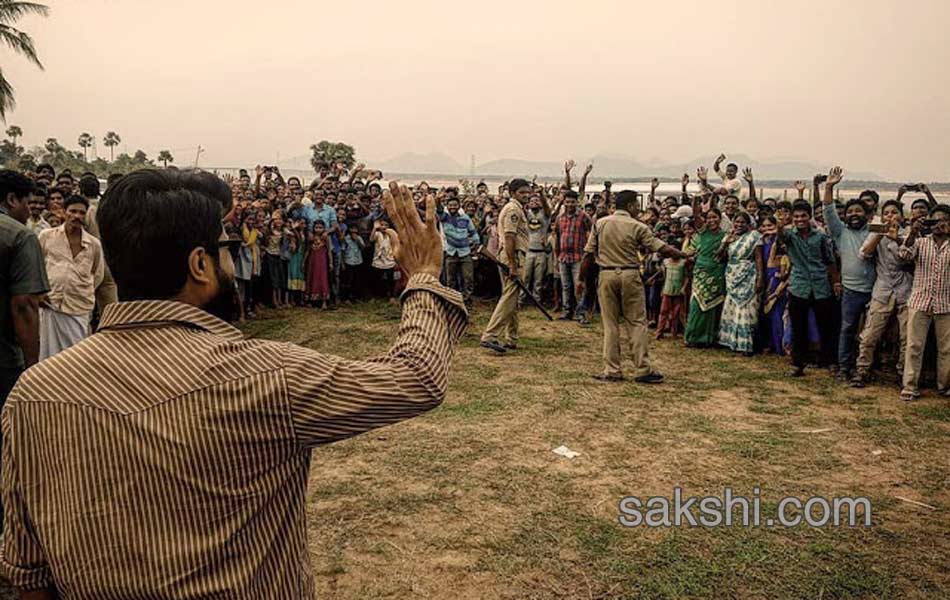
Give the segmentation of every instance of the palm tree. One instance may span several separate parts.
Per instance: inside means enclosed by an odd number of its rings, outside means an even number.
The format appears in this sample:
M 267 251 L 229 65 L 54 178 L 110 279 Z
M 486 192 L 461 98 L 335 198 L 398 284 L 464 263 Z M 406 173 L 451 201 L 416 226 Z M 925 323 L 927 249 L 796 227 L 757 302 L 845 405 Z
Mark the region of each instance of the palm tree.
M 12 0 L 0 0 L 0 41 L 7 46 L 26 58 L 42 70 L 44 68 L 37 56 L 32 38 L 26 33 L 11 26 L 25 15 L 34 14 L 48 17 L 49 9 L 46 5 L 30 2 L 24 2 Z M 13 87 L 4 77 L 0 68 L 0 119 L 5 120 L 7 111 L 12 110 L 16 105 Z
M 109 130 L 103 139 L 103 144 L 110 148 L 110 162 L 114 162 L 114 147 L 118 145 L 121 141 L 120 136 L 115 132 Z
M 171 153 L 167 150 L 162 150 L 159 154 L 157 160 L 162 162 L 164 168 L 167 168 L 169 162 L 174 163 L 174 158 Z
M 82 148 L 83 152 L 83 160 L 87 160 L 87 149 L 92 146 L 93 141 L 93 137 L 88 133 L 84 132 L 79 136 L 78 141 L 78 145 Z
M 23 133 L 21 127 L 14 125 L 12 125 L 6 129 L 6 136 L 10 137 L 15 147 L 18 138 L 22 136 Z

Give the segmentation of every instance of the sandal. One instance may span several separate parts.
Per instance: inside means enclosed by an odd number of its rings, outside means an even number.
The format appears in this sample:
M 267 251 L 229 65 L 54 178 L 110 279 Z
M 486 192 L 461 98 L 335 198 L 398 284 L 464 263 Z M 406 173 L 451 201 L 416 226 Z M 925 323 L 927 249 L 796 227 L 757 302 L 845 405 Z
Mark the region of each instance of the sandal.
M 919 392 L 914 391 L 907 389 L 903 389 L 900 394 L 900 398 L 902 401 L 909 402 L 917 400 L 919 397 Z

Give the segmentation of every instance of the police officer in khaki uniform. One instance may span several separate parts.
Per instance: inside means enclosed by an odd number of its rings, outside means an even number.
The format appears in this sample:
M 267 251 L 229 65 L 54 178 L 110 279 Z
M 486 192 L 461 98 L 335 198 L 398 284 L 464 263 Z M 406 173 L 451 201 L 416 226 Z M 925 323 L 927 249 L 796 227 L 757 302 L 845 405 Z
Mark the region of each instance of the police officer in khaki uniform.
M 518 335 L 518 302 L 520 291 L 515 282 L 515 278 L 523 280 L 526 254 L 529 246 L 527 223 L 524 207 L 531 194 L 531 184 L 523 179 L 515 179 L 509 183 L 510 200 L 500 211 L 498 221 L 500 248 L 498 260 L 505 262 L 509 268 L 509 275 L 500 272 L 503 284 L 502 293 L 481 340 L 481 346 L 500 354 L 517 347 Z
M 622 381 L 620 327 L 626 328 L 635 369 L 635 381 L 639 383 L 661 383 L 664 377 L 651 368 L 645 304 L 645 295 L 638 258 L 638 251 L 641 247 L 650 252 L 659 252 L 662 256 L 686 259 L 686 254 L 655 237 L 650 227 L 635 219 L 631 213 L 636 207 L 637 192 L 623 191 L 614 196 L 616 210 L 612 215 L 601 218 L 595 223 L 587 242 L 578 291 L 582 293 L 585 279 L 584 274 L 594 260 L 600 268 L 598 290 L 598 297 L 601 307 L 604 331 L 604 372 L 593 377 L 599 381 Z

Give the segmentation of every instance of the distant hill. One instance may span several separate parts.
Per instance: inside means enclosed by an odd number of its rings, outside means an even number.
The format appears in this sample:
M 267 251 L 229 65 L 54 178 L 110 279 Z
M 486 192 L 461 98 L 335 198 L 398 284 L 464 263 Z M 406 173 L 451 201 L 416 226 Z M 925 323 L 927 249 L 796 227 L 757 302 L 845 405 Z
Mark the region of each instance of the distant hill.
M 586 163 L 592 161 L 594 165 L 593 178 L 678 178 L 687 172 L 694 180 L 697 167 L 701 165 L 711 168 L 717 155 L 702 156 L 688 162 L 667 162 L 653 157 L 644 164 L 633 157 L 603 153 L 588 159 L 577 158 L 577 167 L 574 172 L 575 177 L 579 177 Z M 406 153 L 384 161 L 370 161 L 368 165 L 388 173 L 438 174 L 445 175 L 468 175 L 469 169 L 448 155 L 436 152 L 427 154 Z M 832 165 L 802 160 L 790 160 L 760 161 L 741 154 L 727 156 L 727 162 L 736 162 L 741 168 L 752 167 L 756 179 L 764 181 L 793 181 L 797 179 L 810 180 L 814 174 L 827 172 Z M 508 177 L 517 176 L 530 177 L 536 175 L 547 178 L 563 176 L 563 161 L 537 161 L 505 158 L 486 162 L 476 166 L 476 175 Z M 846 169 L 847 180 L 884 181 L 883 177 L 873 172 L 851 171 Z
M 394 173 L 443 174 L 462 174 L 469 171 L 452 158 L 442 153 L 419 154 L 413 153 L 406 153 L 384 161 L 367 163 L 370 168 L 381 170 L 385 173 L 390 172 Z

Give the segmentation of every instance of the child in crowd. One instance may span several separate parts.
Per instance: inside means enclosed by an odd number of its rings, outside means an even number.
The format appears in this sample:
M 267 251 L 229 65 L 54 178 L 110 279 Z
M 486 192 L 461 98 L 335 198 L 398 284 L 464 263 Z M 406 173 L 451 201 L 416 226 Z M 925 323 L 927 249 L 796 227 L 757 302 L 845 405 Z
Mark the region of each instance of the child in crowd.
M 307 258 L 306 281 L 307 295 L 311 304 L 319 303 L 321 308 L 325 310 L 330 296 L 330 282 L 329 275 L 332 269 L 333 256 L 329 247 L 329 240 L 323 220 L 316 220 L 310 240 L 309 253 Z
M 665 333 L 670 333 L 675 339 L 685 327 L 686 317 L 685 297 L 689 286 L 685 260 L 675 258 L 665 258 L 662 267 L 664 274 L 664 279 L 662 293 L 662 300 L 658 325 L 656 331 L 656 340 L 662 339 Z
M 295 306 L 301 306 L 303 302 L 303 294 L 306 288 L 305 267 L 305 259 L 307 248 L 305 231 L 306 219 L 298 218 L 293 220 L 293 225 L 288 238 L 288 252 L 289 256 L 288 267 L 288 281 L 287 285 L 290 301 Z
M 357 278 L 363 264 L 363 251 L 366 245 L 357 228 L 351 228 L 347 232 L 343 242 L 342 265 L 342 295 L 348 301 L 356 300 L 361 296 Z
M 381 287 L 380 295 L 389 298 L 391 302 L 395 304 L 395 279 L 394 275 L 396 265 L 392 245 L 392 239 L 396 234 L 394 230 L 389 229 L 388 224 L 384 219 L 376 222 L 372 236 L 372 240 L 374 244 L 374 254 L 372 262 L 372 266 L 377 273 L 376 279 Z

